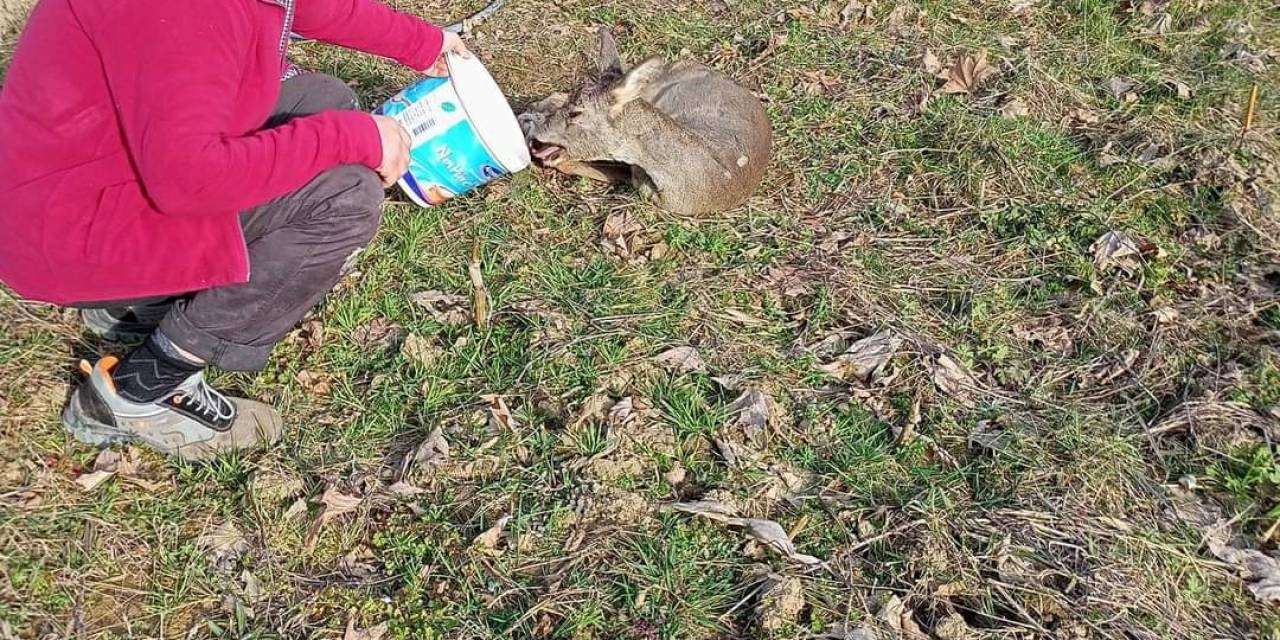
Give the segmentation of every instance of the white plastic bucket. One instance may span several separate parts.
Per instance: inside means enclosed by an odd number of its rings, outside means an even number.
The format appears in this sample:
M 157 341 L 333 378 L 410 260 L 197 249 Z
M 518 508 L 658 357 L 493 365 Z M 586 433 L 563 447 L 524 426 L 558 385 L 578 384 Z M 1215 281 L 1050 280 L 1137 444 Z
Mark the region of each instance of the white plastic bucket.
M 451 53 L 445 57 L 450 71 L 448 78 L 425 78 L 411 85 L 381 105 L 374 113 L 393 117 L 403 125 L 411 138 L 411 160 L 409 170 L 398 183 L 411 200 L 424 207 L 436 205 L 503 176 L 513 174 L 529 166 L 530 155 L 517 120 L 503 93 L 479 60 L 473 55 L 467 58 Z

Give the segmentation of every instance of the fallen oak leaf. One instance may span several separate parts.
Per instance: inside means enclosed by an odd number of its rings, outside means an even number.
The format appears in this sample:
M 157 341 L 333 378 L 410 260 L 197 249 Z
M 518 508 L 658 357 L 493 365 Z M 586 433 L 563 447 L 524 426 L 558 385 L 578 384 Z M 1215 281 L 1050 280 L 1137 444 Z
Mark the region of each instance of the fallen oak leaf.
M 707 367 L 705 362 L 696 348 L 691 346 L 683 346 L 670 349 L 656 356 L 654 362 L 668 369 L 680 373 L 704 372 Z
M 86 493 L 91 493 L 95 491 L 117 474 L 116 472 L 100 470 L 82 474 L 73 480 Z
M 360 497 L 342 493 L 331 484 L 326 489 L 321 498 L 322 507 L 308 531 L 304 545 L 304 549 L 311 550 L 320 531 L 327 523 L 357 509 L 364 500 Z
M 418 445 L 411 456 L 406 456 L 399 475 L 403 477 L 414 465 L 420 465 L 431 468 L 435 468 L 443 465 L 449 461 L 450 447 L 440 428 L 436 427 L 423 442 Z
M 202 550 L 213 566 L 219 569 L 226 569 L 250 548 L 249 542 L 238 527 L 232 521 L 226 521 L 208 530 L 196 539 L 197 547 Z
M 772 401 L 765 393 L 757 389 L 747 389 L 728 408 L 734 419 L 730 426 L 739 429 L 754 443 L 760 444 L 765 434 L 771 418 L 770 406 Z
M 1009 118 L 1027 116 L 1029 113 L 1029 109 L 1025 103 L 1018 97 L 1012 97 L 998 108 L 998 112 L 1001 116 Z
M 505 396 L 493 394 L 486 394 L 479 397 L 488 404 L 490 430 L 496 432 L 504 429 L 514 431 L 519 429 L 520 424 L 515 418 L 505 401 Z
M 416 333 L 411 332 L 405 338 L 401 345 L 400 352 L 405 359 L 414 364 L 424 366 L 430 366 L 437 362 L 444 354 L 444 350 L 432 341 Z
M 853 343 L 845 352 L 829 363 L 819 366 L 820 370 L 835 377 L 848 381 L 870 382 L 879 375 L 900 347 L 902 340 L 889 331 L 881 331 Z
M 427 310 L 435 321 L 446 326 L 466 324 L 472 317 L 469 307 L 469 302 L 466 296 L 451 294 L 436 290 L 431 290 L 412 294 L 411 299 L 414 304 Z
M 1207 534 L 1207 545 L 1210 552 L 1221 561 L 1231 565 L 1245 582 L 1249 590 L 1259 602 L 1270 604 L 1280 603 L 1280 559 L 1253 548 L 1247 548 L 1241 540 L 1231 540 L 1227 523 L 1220 523 Z
M 506 527 L 512 516 L 506 515 L 497 520 L 494 525 L 474 538 L 471 544 L 472 548 L 488 554 L 495 554 L 498 550 L 498 546 L 507 536 Z
M 934 385 L 943 393 L 957 400 L 966 407 L 974 407 L 974 402 L 969 396 L 971 392 L 981 388 L 972 375 L 966 369 L 945 353 L 939 353 L 925 362 L 931 371 Z

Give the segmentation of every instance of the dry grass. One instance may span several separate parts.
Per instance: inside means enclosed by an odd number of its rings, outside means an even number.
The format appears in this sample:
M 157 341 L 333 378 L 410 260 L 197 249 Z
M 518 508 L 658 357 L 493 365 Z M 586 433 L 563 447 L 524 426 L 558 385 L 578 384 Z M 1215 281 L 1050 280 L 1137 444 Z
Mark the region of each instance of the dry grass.
M 939 638 L 1257 638 L 1277 633 L 1273 610 L 1255 601 L 1236 571 L 1205 551 L 1204 527 L 1220 518 L 1272 552 L 1280 469 L 1271 452 L 1280 401 L 1280 278 L 1277 263 L 1276 61 L 1261 53 L 1280 36 L 1274 12 L 1251 2 L 1121 6 L 1090 0 L 1059 3 L 904 3 L 841 15 L 844 4 L 513 2 L 474 35 L 473 45 L 518 104 L 568 86 L 586 66 L 596 25 L 615 24 L 628 57 L 685 51 L 726 71 L 765 96 L 778 136 L 773 173 L 744 209 L 699 221 L 672 217 L 618 193 L 536 171 L 445 207 L 426 211 L 389 201 L 385 229 L 360 265 L 259 377 L 221 376 L 223 385 L 278 403 L 295 428 L 274 450 L 196 468 L 143 455 L 143 470 L 86 495 L 73 483 L 96 454 L 64 437 L 56 421 L 74 355 L 112 349 L 85 337 L 70 313 L 9 300 L 0 303 L 0 558 L 0 620 L 21 637 L 333 637 L 386 622 L 393 637 L 799 638 L 843 628 Z M 712 498 L 780 524 L 819 567 L 791 564 L 725 527 L 669 512 L 672 501 Z M 477 238 L 494 304 L 489 329 L 443 324 L 410 298 L 423 289 L 467 294 L 466 263 Z M 836 333 L 847 343 L 886 329 L 902 340 L 897 353 L 871 382 L 833 380 L 818 368 L 834 356 L 815 346 Z M 351 80 L 371 105 L 412 78 L 387 63 L 305 44 L 298 59 Z M 944 95 L 922 62 L 928 51 L 945 63 L 982 51 L 997 72 L 974 96 Z M 600 244 L 605 219 L 626 213 L 642 223 L 629 247 L 667 246 L 661 259 L 622 258 Z M 734 425 L 735 388 L 761 389 L 773 403 L 761 442 Z M 1141 253 L 1119 269 L 1099 266 L 1092 245 L 1112 229 L 1132 239 Z M 652 356 L 680 344 L 697 346 L 708 371 L 669 373 Z M 797 578 L 803 604 L 765 626 L 756 607 Z M 360 499 L 359 507 L 313 531 L 327 488 Z M 209 551 L 208 534 L 228 522 L 246 541 L 224 556 Z M 1190 518 L 1176 500 L 1180 481 L 1211 519 Z M 1263 86 L 1252 130 L 1239 132 L 1252 84 Z M 450 449 L 404 462 L 437 429 Z M 392 348 L 368 343 L 371 322 L 391 328 Z M 444 14 L 442 5 L 403 5 L 430 17 Z M 1028 114 L 1000 115 L 1014 97 Z

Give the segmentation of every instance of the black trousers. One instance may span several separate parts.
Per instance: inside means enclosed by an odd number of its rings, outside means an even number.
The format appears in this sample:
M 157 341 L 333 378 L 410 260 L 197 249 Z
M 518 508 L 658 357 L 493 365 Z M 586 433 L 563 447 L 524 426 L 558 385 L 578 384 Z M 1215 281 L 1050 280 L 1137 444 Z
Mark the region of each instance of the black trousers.
M 73 306 L 133 310 L 140 316 L 164 314 L 158 327 L 171 342 L 210 364 L 227 370 L 254 371 L 263 368 L 273 347 L 334 287 L 342 272 L 375 235 L 380 223 L 384 191 L 376 173 L 364 166 L 346 165 L 325 171 L 299 190 L 240 214 L 249 256 L 250 281 L 171 297 L 140 300 L 97 302 Z M 357 109 L 356 94 L 340 80 L 319 73 L 303 73 L 284 82 L 279 102 L 266 127 L 280 126 L 291 118 L 334 109 Z

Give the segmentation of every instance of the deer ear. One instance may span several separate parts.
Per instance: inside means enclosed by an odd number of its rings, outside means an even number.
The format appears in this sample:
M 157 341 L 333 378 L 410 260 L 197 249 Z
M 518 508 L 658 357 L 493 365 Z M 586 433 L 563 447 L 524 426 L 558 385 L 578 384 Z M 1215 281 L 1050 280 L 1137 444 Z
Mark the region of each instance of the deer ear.
M 614 38 L 609 28 L 602 26 L 599 30 L 599 45 L 598 68 L 600 74 L 619 76 L 623 75 L 623 64 Z
M 648 59 L 626 73 L 622 78 L 610 91 L 613 109 L 619 109 L 626 104 L 640 97 L 645 88 L 654 80 L 666 70 L 667 65 L 662 59 L 654 57 Z

